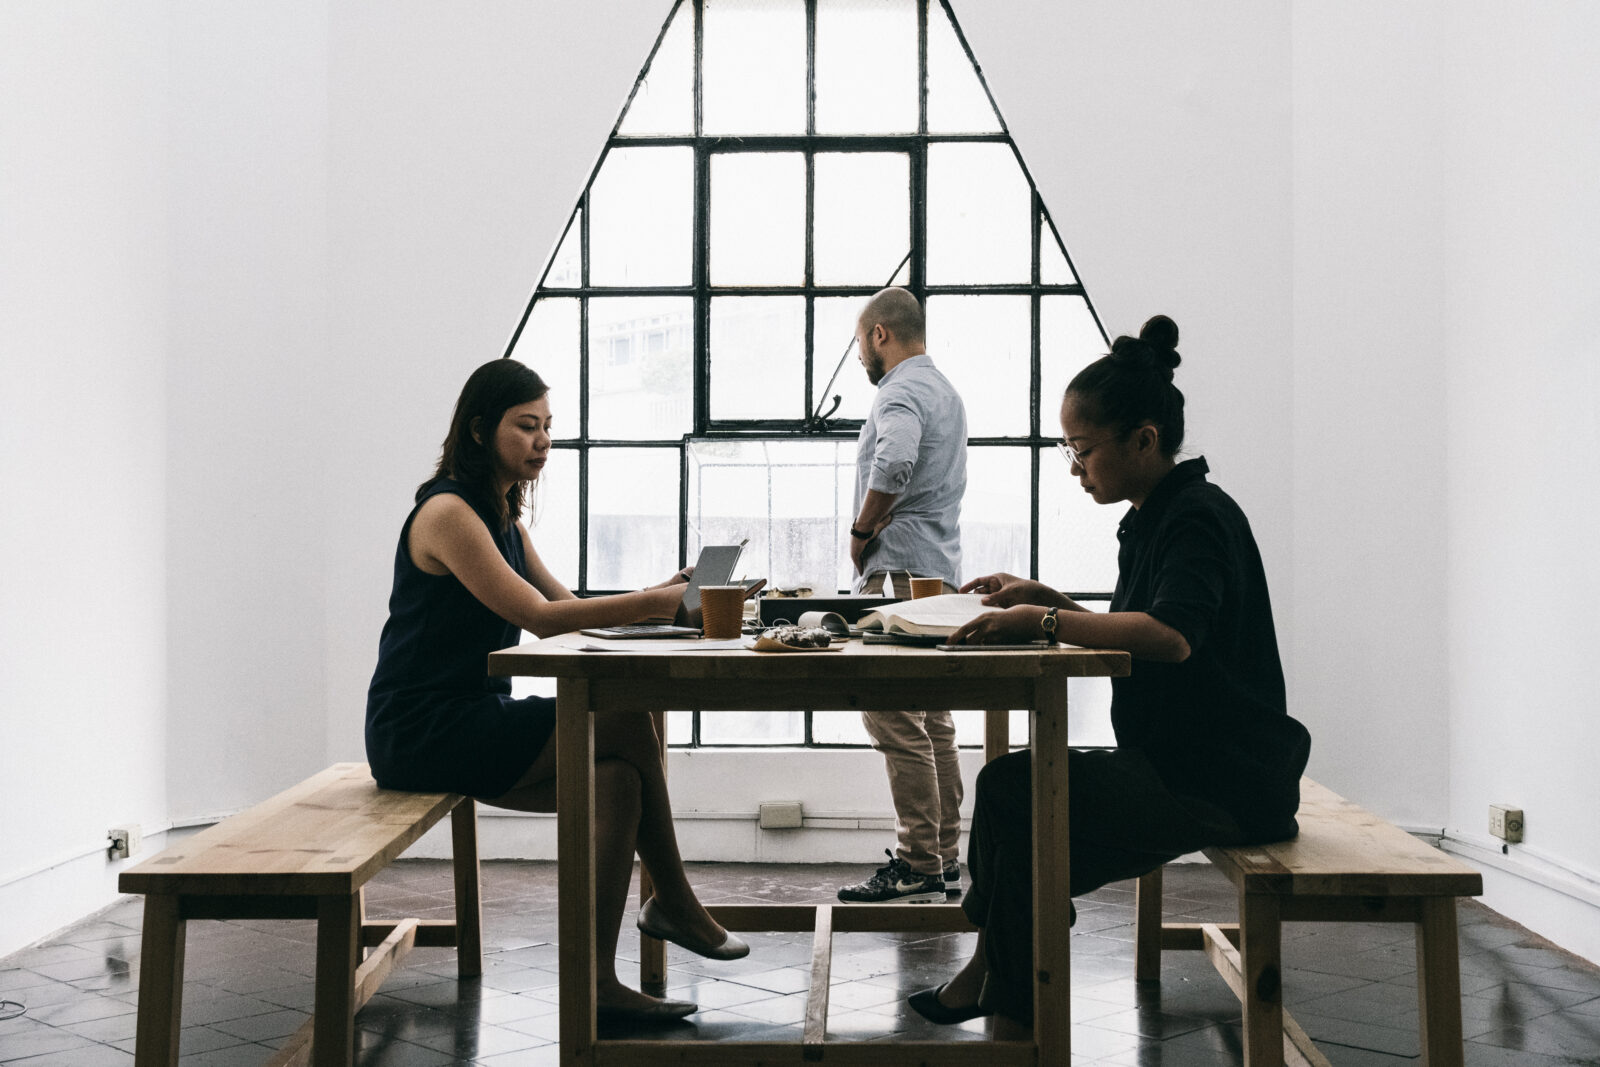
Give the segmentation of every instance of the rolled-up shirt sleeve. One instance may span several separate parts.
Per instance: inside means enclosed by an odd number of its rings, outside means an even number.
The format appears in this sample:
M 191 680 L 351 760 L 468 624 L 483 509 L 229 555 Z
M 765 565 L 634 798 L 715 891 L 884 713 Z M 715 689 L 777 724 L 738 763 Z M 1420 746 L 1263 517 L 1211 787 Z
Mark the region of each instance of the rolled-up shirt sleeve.
M 1180 517 L 1174 515 L 1158 548 L 1160 563 L 1155 579 L 1154 594 L 1147 613 L 1182 634 L 1192 650 L 1204 645 L 1223 606 L 1227 591 L 1228 575 L 1233 572 L 1226 535 L 1212 516 L 1201 511 Z
M 905 491 L 914 471 L 922 436 L 922 420 L 913 408 L 903 401 L 891 399 L 880 404 L 875 416 L 877 431 L 876 443 L 867 488 L 897 496 Z

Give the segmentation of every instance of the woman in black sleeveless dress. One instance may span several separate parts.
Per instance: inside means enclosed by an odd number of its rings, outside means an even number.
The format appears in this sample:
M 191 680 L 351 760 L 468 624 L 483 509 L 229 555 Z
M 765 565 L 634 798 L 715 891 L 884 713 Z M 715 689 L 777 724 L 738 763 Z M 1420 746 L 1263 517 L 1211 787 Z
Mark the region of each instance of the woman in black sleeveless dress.
M 541 638 L 593 626 L 625 624 L 675 614 L 686 573 L 647 590 L 579 600 L 544 567 L 520 518 L 527 486 L 539 478 L 551 445 L 548 388 L 538 375 L 517 361 L 501 358 L 476 369 L 461 391 L 435 474 L 419 488 L 396 549 L 393 589 L 367 705 L 366 746 L 374 778 L 384 788 L 465 793 L 497 807 L 534 811 L 555 810 L 554 700 L 510 697 L 510 680 L 486 675 L 487 653 L 516 644 L 523 629 Z M 595 792 L 597 999 L 601 1019 L 661 1022 L 697 1011 L 695 1003 L 652 998 L 621 984 L 613 960 L 636 852 L 652 877 L 656 896 L 642 908 L 637 924 L 646 932 L 716 959 L 747 955 L 748 945 L 712 920 L 689 886 L 678 851 L 657 734 L 648 714 L 611 714 L 595 718 Z

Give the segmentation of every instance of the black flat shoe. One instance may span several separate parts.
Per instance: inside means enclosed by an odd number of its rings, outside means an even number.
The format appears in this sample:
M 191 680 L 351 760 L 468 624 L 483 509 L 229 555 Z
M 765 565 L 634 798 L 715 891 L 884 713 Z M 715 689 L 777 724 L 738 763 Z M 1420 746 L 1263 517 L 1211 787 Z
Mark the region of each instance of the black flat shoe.
M 956 1008 L 948 1007 L 938 999 L 948 983 L 939 986 L 913 993 L 908 999 L 908 1003 L 918 1014 L 932 1022 L 943 1025 L 951 1025 L 994 1014 L 977 1004 Z

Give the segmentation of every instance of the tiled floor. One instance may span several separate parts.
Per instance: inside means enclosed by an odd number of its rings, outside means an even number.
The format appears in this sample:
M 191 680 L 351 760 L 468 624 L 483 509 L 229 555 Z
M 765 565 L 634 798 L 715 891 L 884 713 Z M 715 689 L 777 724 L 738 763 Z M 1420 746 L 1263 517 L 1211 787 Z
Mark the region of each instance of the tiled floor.
M 498 862 L 484 864 L 485 973 L 481 980 L 457 982 L 453 951 L 421 948 L 412 953 L 357 1018 L 359 1066 L 390 1067 L 472 1064 L 501 1066 L 557 1064 L 554 864 Z M 1073 1035 L 1075 1064 L 1213 1066 L 1241 1062 L 1238 1003 L 1200 953 L 1168 953 L 1159 986 L 1132 981 L 1132 886 L 1121 883 L 1081 900 L 1073 940 Z M 40 945 L 1 960 L 0 1063 L 40 1067 L 99 1067 L 133 1062 L 141 899 L 127 898 Z M 1463 1013 L 1469 1067 L 1547 1067 L 1600 1064 L 1600 972 L 1473 901 L 1461 906 Z M 1297 924 L 1285 929 L 1285 1002 L 1337 1067 L 1374 1067 L 1418 1062 L 1413 938 L 1407 925 Z M 203 1067 L 257 1064 L 304 1020 L 311 1005 L 314 929 L 304 922 L 199 922 L 189 925 L 182 1064 Z M 971 950 L 973 936 L 837 935 L 829 1014 L 831 1038 L 878 1041 L 986 1037 L 982 1019 L 954 1028 L 929 1025 L 904 1005 L 905 994 L 944 979 Z M 677 1037 L 799 1040 L 810 954 L 809 935 L 752 935 L 753 952 L 744 960 L 718 964 L 669 948 L 670 994 L 699 1001 L 702 1012 L 666 1034 Z M 707 903 L 831 901 L 835 887 L 866 872 L 855 867 L 697 864 L 690 874 Z M 452 902 L 449 868 L 444 862 L 401 861 L 379 876 L 369 892 L 370 913 L 449 917 Z M 1170 867 L 1166 880 L 1167 914 L 1227 921 L 1233 914 L 1232 887 L 1206 865 Z M 637 939 L 627 921 L 621 954 L 636 961 Z

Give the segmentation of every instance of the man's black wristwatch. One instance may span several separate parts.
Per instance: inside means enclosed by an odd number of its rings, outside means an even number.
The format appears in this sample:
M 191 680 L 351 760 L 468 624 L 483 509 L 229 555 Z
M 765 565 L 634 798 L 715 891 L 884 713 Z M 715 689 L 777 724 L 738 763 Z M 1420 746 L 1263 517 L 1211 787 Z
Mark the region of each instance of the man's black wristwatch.
M 1041 626 L 1045 639 L 1051 644 L 1057 644 L 1057 633 L 1058 621 L 1056 617 L 1058 609 L 1057 607 L 1050 607 L 1041 621 Z
M 849 530 L 850 535 L 856 539 L 865 541 L 871 540 L 874 535 L 872 531 L 863 531 L 856 528 L 852 525 Z

